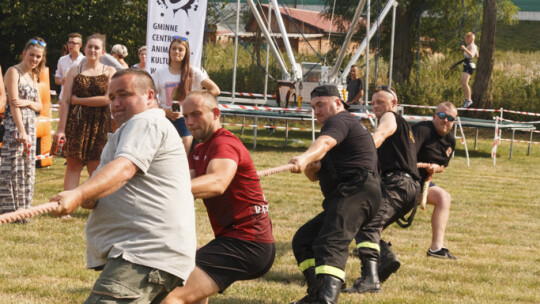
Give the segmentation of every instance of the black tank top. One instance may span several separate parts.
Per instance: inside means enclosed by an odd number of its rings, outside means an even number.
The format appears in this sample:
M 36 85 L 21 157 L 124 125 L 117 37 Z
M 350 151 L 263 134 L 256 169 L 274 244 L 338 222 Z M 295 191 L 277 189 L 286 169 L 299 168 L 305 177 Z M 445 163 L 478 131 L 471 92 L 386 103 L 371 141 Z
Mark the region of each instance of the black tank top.
M 408 173 L 414 178 L 418 180 L 420 179 L 419 173 L 417 167 L 417 160 L 415 142 L 411 128 L 404 118 L 394 112 L 390 112 L 395 116 L 397 127 L 393 135 L 385 139 L 382 145 L 377 150 L 379 169 L 382 177 L 387 173 L 394 171 L 400 171 Z

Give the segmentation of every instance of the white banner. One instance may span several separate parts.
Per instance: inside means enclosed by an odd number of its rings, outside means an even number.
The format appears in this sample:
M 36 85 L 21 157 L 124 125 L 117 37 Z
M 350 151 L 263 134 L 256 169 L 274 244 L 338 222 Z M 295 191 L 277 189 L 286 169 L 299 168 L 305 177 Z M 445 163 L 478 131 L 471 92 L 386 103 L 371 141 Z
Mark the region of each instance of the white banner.
M 168 50 L 170 42 L 175 36 L 178 36 L 187 38 L 191 49 L 190 58 L 190 64 L 197 67 L 201 66 L 202 49 L 207 6 L 207 0 L 148 0 L 147 34 L 146 39 L 147 51 L 146 68 L 151 74 L 162 67 L 168 65 Z

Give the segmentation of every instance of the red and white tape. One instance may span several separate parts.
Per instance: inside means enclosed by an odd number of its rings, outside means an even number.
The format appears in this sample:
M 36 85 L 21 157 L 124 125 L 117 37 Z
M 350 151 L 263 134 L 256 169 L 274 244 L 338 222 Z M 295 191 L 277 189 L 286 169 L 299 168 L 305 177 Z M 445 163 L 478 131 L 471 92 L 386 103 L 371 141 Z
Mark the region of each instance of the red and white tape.
M 501 141 L 514 142 L 521 143 L 525 143 L 540 144 L 540 142 L 529 141 L 523 140 L 512 139 L 500 138 Z
M 230 126 L 249 127 L 259 128 L 278 129 L 284 129 L 298 131 L 312 131 L 312 129 L 306 128 L 291 127 L 275 126 L 261 125 L 245 124 L 227 123 L 223 123 L 221 124 Z M 316 130 L 314 131 L 318 132 L 320 131 Z
M 265 97 L 265 95 L 264 94 L 254 93 L 239 92 L 235 92 L 235 95 L 241 96 L 258 97 Z M 228 95 L 232 95 L 232 92 L 228 91 L 223 91 L 220 93 Z M 266 97 L 276 98 L 276 95 L 271 94 L 267 94 Z

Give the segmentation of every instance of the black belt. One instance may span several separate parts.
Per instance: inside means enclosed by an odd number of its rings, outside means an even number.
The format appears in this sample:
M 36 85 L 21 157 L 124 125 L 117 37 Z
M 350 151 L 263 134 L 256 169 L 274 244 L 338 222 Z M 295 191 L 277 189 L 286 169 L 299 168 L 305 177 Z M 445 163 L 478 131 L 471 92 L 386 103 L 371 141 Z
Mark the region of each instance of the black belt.
M 391 171 L 383 174 L 383 178 L 387 178 L 393 176 L 402 176 L 410 178 L 412 178 L 412 177 L 409 173 L 402 171 Z

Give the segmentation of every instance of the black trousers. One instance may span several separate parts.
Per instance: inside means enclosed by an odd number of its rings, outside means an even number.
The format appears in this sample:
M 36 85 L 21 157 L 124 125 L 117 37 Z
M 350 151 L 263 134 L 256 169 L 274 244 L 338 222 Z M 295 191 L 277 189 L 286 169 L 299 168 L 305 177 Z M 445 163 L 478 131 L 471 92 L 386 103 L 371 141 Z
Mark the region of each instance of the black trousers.
M 348 256 L 348 246 L 359 230 L 373 218 L 377 212 L 381 200 L 380 179 L 377 173 L 364 171 L 362 179 L 354 178 L 345 183 L 340 184 L 323 202 L 323 211 L 298 229 L 293 239 L 292 244 L 293 251 L 301 271 L 314 266 L 317 274 L 329 274 L 345 280 L 344 270 Z
M 382 178 L 381 183 L 382 199 L 380 207 L 374 219 L 361 229 L 355 239 L 361 257 L 378 259 L 380 251 L 379 243 L 382 230 L 397 221 L 400 217 L 405 215 L 413 209 L 417 203 L 421 189 L 420 183 L 411 177 L 404 175 L 395 174 L 391 176 Z

